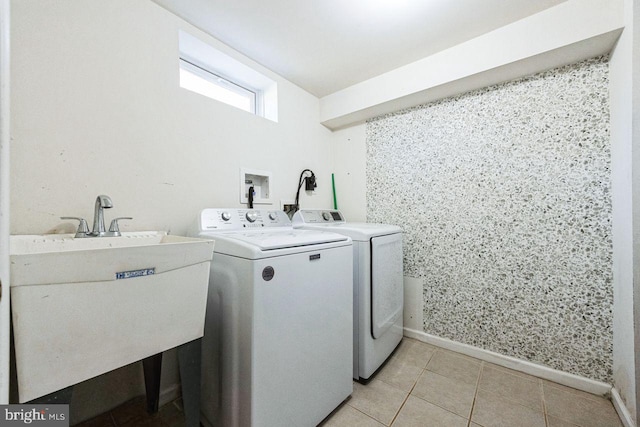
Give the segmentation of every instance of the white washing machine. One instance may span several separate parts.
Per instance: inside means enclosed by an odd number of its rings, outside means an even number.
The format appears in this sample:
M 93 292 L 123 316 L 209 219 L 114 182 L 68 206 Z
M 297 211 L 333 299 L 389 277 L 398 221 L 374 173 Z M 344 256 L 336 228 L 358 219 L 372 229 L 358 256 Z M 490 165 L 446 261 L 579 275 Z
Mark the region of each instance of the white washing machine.
M 281 211 L 234 209 L 205 209 L 200 214 L 194 236 L 216 240 L 212 262 L 204 336 L 202 343 L 202 423 L 208 426 L 316 426 L 352 393 L 352 243 L 350 238 L 330 232 L 294 230 L 287 215 Z
M 331 231 L 350 237 L 353 241 L 353 258 L 354 262 L 353 275 L 354 326 L 353 335 L 353 378 L 360 381 L 367 380 L 385 361 L 401 341 L 403 334 L 403 266 L 402 231 L 399 226 L 381 224 L 346 222 L 343 215 L 337 210 L 300 210 L 293 215 L 294 228 Z

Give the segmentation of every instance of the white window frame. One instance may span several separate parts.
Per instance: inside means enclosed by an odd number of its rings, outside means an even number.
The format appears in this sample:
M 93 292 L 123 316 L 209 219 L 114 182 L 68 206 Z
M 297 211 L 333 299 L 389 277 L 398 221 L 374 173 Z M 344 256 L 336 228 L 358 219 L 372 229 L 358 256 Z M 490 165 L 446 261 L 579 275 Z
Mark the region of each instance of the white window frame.
M 197 69 L 183 67 L 186 71 L 215 84 L 222 83 L 217 80 L 220 79 L 229 83 L 222 86 L 226 89 L 245 90 L 255 93 L 254 110 L 253 114 L 278 123 L 278 85 L 271 72 L 254 63 L 249 59 L 233 51 L 228 47 L 213 39 L 205 42 L 183 30 L 179 30 L 179 52 L 178 56 L 179 62 L 178 67 L 180 71 L 187 61 Z M 245 108 L 233 106 L 245 111 Z
M 209 69 L 205 66 L 190 58 L 186 57 L 180 57 L 180 68 L 185 70 L 221 88 L 235 93 L 248 99 L 250 103 L 250 113 L 260 115 L 261 108 L 259 108 L 261 103 L 261 91 L 252 88 L 246 87 L 221 74 Z M 212 98 L 222 102 L 226 102 L 222 99 Z

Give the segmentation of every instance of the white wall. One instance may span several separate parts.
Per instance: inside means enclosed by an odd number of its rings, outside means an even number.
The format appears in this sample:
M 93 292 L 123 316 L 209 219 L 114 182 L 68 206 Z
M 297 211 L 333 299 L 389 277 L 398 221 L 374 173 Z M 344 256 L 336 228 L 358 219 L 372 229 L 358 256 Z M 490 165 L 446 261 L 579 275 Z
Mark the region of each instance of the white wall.
M 114 208 L 105 212 L 107 221 L 116 216 L 133 216 L 133 221 L 122 221 L 122 230 L 170 230 L 174 234 L 184 234 L 204 207 L 240 207 L 238 190 L 239 168 L 244 167 L 273 171 L 272 194 L 277 203 L 268 207 L 279 210 L 279 199 L 294 199 L 300 172 L 305 168 L 313 169 L 318 179 L 317 196 L 302 195 L 302 207 L 331 206 L 330 132 L 318 123 L 318 99 L 214 40 L 150 1 L 52 0 L 16 0 L 12 2 L 12 80 L 11 233 L 20 234 L 73 231 L 74 225 L 59 220 L 58 216 L 83 216 L 91 223 L 95 196 L 107 193 L 113 200 Z M 178 30 L 183 29 L 262 72 L 279 84 L 279 123 L 257 117 L 178 87 Z M 102 411 L 103 400 L 113 406 L 141 391 L 139 382 L 130 383 L 130 369 L 82 386 L 74 399 L 93 409 L 71 418 L 73 422 Z M 168 372 L 163 389 L 170 389 L 176 381 L 175 369 Z M 109 384 L 109 393 L 101 392 L 99 385 Z M 176 364 L 171 356 L 165 363 Z
M 634 281 L 638 282 L 637 266 L 639 257 L 638 248 L 640 241 L 638 226 L 638 205 L 640 197 L 640 188 L 636 171 L 640 164 L 637 151 L 634 147 L 634 135 L 637 141 L 639 131 L 638 120 L 640 113 L 640 98 L 638 94 L 638 61 L 640 45 L 634 39 L 634 33 L 640 33 L 632 18 L 639 12 L 634 10 L 632 0 L 626 0 L 625 5 L 625 29 L 611 55 L 610 83 L 611 113 L 613 230 L 614 316 L 614 341 L 613 366 L 614 386 L 620 394 L 632 416 L 637 418 L 637 383 L 636 360 L 637 326 L 638 319 L 634 314 L 634 295 L 638 298 L 637 289 L 634 293 Z
M 337 200 L 338 207 L 349 221 L 366 222 L 366 155 L 365 136 L 366 126 L 363 124 L 344 129 L 333 133 L 331 137 L 331 144 L 333 155 L 333 170 L 335 177 Z
M 325 142 L 329 134 L 317 121 L 318 99 L 243 57 L 237 56 L 278 82 L 280 121 L 276 123 L 227 106 L 178 87 L 178 30 L 183 29 L 214 45 L 218 43 L 153 3 L 146 1 L 14 1 L 13 56 L 13 119 L 12 189 L 12 233 L 42 233 L 60 226 L 60 215 L 91 217 L 96 194 L 109 194 L 115 206 L 106 216 L 133 215 L 134 221 L 122 223 L 125 230 L 161 229 L 183 234 L 200 208 L 216 206 L 239 206 L 238 181 L 239 167 L 272 170 L 274 200 L 294 197 L 299 173 L 305 166 L 315 171 L 319 181 L 316 197 L 303 200 L 303 204 L 325 205 L 330 202 L 330 152 Z

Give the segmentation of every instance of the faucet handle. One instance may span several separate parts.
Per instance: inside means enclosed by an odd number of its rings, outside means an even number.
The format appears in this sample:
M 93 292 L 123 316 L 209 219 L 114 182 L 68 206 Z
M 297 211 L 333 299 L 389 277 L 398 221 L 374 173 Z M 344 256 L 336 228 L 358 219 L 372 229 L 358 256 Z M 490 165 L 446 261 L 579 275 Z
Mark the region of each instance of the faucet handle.
M 76 217 L 70 217 L 64 216 L 66 217 L 60 217 L 60 219 L 65 220 L 77 220 L 79 221 L 79 225 L 77 231 L 75 235 L 76 238 L 83 238 L 88 236 L 89 234 L 89 230 L 88 225 L 85 219 L 84 218 Z
M 119 217 L 113 219 L 110 224 L 109 230 L 106 235 L 106 236 L 111 237 L 116 237 L 121 235 L 119 228 L 118 221 L 121 220 L 131 220 L 134 218 L 130 217 Z

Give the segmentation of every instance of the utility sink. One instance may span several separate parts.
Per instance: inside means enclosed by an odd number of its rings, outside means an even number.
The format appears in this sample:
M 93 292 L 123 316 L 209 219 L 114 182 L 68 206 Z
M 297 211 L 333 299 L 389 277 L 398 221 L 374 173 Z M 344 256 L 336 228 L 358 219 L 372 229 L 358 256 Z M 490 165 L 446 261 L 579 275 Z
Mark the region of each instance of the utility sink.
M 12 317 L 20 404 L 32 400 L 128 364 L 202 337 L 203 333 L 210 266 L 214 241 L 168 235 L 163 232 L 123 232 L 121 237 L 76 238 L 71 234 L 47 235 L 15 235 L 10 237 Z

